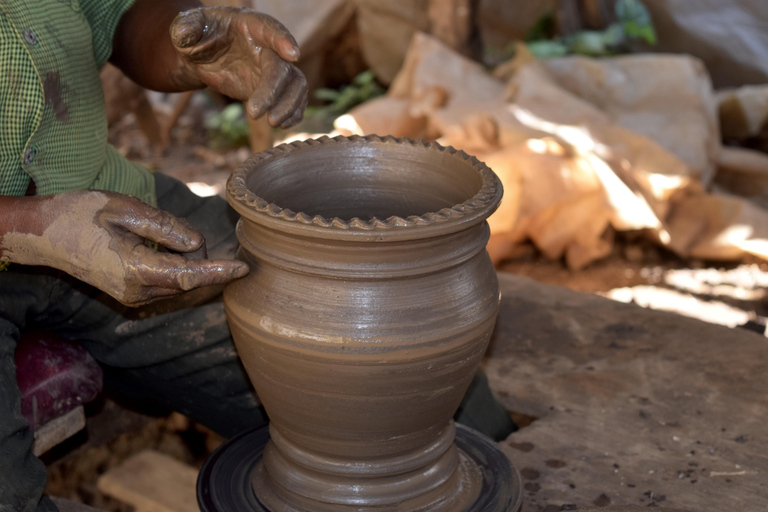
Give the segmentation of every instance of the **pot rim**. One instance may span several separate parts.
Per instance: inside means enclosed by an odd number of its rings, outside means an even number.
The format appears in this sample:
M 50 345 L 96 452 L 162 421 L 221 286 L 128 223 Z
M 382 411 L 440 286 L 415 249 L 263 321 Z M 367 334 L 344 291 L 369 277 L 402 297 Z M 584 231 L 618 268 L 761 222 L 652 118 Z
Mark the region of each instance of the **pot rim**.
M 227 199 L 231 205 L 243 218 L 261 225 L 292 234 L 338 240 L 374 239 L 378 241 L 389 240 L 406 240 L 445 235 L 466 229 L 484 221 L 498 208 L 503 192 L 501 181 L 486 164 L 461 150 L 431 142 L 388 136 L 369 135 L 365 136 L 328 136 L 282 144 L 252 156 L 238 167 L 229 177 L 226 190 Z M 405 217 L 393 216 L 386 219 L 363 220 L 357 217 L 348 220 L 337 217 L 329 218 L 319 215 L 311 216 L 303 212 L 295 212 L 268 201 L 252 192 L 246 184 L 246 179 L 261 164 L 314 146 L 330 144 L 386 144 L 409 145 L 415 148 L 439 152 L 464 161 L 481 176 L 482 183 L 478 192 L 464 202 L 433 212 Z

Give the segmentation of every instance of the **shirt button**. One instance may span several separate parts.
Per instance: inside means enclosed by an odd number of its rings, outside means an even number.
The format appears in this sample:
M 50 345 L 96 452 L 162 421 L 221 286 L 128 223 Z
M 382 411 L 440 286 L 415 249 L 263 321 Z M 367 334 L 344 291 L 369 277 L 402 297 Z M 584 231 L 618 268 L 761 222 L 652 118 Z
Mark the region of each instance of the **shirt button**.
M 35 157 L 35 152 L 34 148 L 30 146 L 25 151 L 23 162 L 26 166 L 32 163 Z
M 37 45 L 38 41 L 37 37 L 31 29 L 26 29 L 23 33 L 24 40 L 30 45 L 32 46 Z

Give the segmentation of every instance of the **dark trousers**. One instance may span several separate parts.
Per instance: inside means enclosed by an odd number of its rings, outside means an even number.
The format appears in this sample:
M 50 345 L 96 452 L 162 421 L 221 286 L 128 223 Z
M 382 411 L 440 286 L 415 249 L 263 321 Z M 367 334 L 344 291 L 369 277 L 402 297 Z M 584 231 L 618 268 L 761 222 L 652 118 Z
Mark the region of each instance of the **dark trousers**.
M 242 368 L 231 340 L 220 295 L 199 305 L 200 293 L 136 309 L 125 307 L 104 293 L 56 270 L 13 265 L 0 274 L 0 512 L 56 511 L 56 507 L 47 499 L 41 499 L 46 480 L 46 467 L 29 451 L 34 437 L 20 411 L 20 395 L 16 381 L 14 353 L 21 331 L 43 330 L 56 333 L 85 347 L 104 368 L 106 383 L 135 401 L 150 399 L 178 411 L 228 437 L 265 422 L 265 417 Z M 158 207 L 186 219 L 205 236 L 210 258 L 233 258 L 237 245 L 234 231 L 237 215 L 220 197 L 202 198 L 192 194 L 184 184 L 159 173 L 156 178 Z

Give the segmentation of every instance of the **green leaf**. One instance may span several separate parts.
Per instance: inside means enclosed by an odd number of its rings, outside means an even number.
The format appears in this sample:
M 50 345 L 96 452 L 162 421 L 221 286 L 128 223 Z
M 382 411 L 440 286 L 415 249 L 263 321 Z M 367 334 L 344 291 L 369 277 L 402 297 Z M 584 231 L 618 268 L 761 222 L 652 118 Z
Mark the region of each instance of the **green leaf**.
M 618 19 L 622 25 L 625 33 L 628 37 L 635 39 L 641 39 L 650 44 L 654 44 L 658 41 L 651 16 L 645 5 L 639 0 L 617 0 L 615 6 L 615 12 Z
M 540 17 L 529 30 L 525 40 L 531 42 L 541 40 L 550 39 L 556 31 L 556 19 L 553 12 L 549 11 Z
M 242 104 L 238 102 L 232 103 L 224 108 L 221 113 L 222 124 L 232 123 L 236 121 L 244 116 L 244 110 Z
M 362 86 L 370 84 L 375 83 L 375 72 L 372 70 L 368 70 L 358 74 L 353 80 L 354 85 Z
M 209 132 L 210 144 L 214 149 L 236 148 L 248 144 L 249 127 L 246 119 L 244 109 L 241 103 L 237 102 L 228 105 L 215 115 L 211 117 L 204 123 Z
M 546 59 L 564 56 L 568 54 L 568 47 L 560 41 L 538 40 L 540 41 L 532 41 L 527 43 L 526 45 L 531 54 L 540 59 Z
M 604 44 L 608 47 L 615 48 L 621 46 L 625 42 L 626 38 L 625 32 L 622 24 L 616 23 L 606 28 L 603 32 L 603 40 Z
M 315 98 L 319 100 L 332 102 L 336 100 L 340 95 L 339 91 L 331 89 L 325 88 L 319 88 L 314 91 Z
M 218 114 L 214 116 L 212 116 L 205 120 L 204 125 L 206 129 L 210 130 L 214 130 L 218 129 L 221 125 L 221 118 Z
M 583 31 L 575 34 L 567 40 L 569 48 L 572 53 L 580 54 L 590 56 L 603 56 L 610 53 L 605 43 L 604 37 L 604 33 L 599 31 Z
M 327 102 L 327 104 L 305 110 L 305 117 L 311 126 L 331 126 L 335 118 L 347 112 L 359 104 L 384 94 L 385 90 L 376 81 L 376 74 L 371 70 L 367 70 L 354 77 L 351 83 L 342 87 L 338 90 L 323 88 L 316 90 L 314 94 L 317 99 Z
M 643 3 L 639 0 L 616 0 L 615 7 L 615 13 L 619 21 L 623 23 L 631 22 L 639 26 L 646 26 L 652 24 L 652 20 L 649 12 Z
M 625 32 L 629 37 L 641 39 L 652 45 L 657 43 L 657 38 L 655 30 L 652 25 L 638 25 L 632 22 L 626 22 L 623 26 Z

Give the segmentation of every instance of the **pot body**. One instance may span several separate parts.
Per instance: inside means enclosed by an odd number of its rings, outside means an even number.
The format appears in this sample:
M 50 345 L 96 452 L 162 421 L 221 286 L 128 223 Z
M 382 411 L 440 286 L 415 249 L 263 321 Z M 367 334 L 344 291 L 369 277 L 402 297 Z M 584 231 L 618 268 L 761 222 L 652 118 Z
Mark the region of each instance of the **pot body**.
M 480 492 L 478 472 L 454 445 L 453 417 L 487 347 L 499 307 L 499 291 L 495 270 L 484 248 L 490 232 L 484 218 L 447 233 L 434 231 L 401 239 L 371 236 L 337 239 L 250 219 L 244 216 L 238 227 L 242 259 L 249 263 L 251 274 L 226 288 L 225 299 L 229 323 L 240 357 L 271 420 L 271 440 L 254 484 L 258 496 L 272 510 L 298 511 L 387 510 L 463 511 Z

